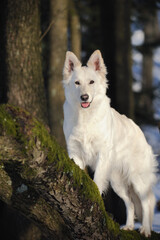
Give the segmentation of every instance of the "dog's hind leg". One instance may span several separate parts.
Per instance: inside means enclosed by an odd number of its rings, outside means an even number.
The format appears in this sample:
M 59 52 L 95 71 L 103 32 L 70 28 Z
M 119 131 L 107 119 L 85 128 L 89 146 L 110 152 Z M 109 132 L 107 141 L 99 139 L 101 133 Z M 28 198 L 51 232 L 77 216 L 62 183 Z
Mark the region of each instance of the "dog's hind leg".
M 134 228 L 134 205 L 129 196 L 127 187 L 120 176 L 120 175 L 115 172 L 114 173 L 111 177 L 111 185 L 113 189 L 117 194 L 120 198 L 121 197 L 125 204 L 126 208 L 126 213 L 127 217 L 126 221 L 126 225 L 121 228 L 124 230 L 133 230 Z
M 152 195 L 148 186 L 142 181 L 143 180 L 137 177 L 138 182 L 137 184 L 133 183 L 133 186 L 135 191 L 139 197 L 140 201 L 141 201 L 142 211 L 142 226 L 140 229 L 140 233 L 146 235 L 144 236 L 149 237 L 151 234 L 152 216 L 153 217 L 154 206 L 155 202 L 153 194 Z
M 142 222 L 142 227 L 140 229 L 140 233 L 146 235 L 144 236 L 149 237 L 151 235 L 150 218 L 150 211 L 149 204 L 149 200 L 146 196 L 145 199 L 143 196 L 141 199 L 143 215 Z
M 150 226 L 152 230 L 152 224 L 154 212 L 155 207 L 156 203 L 156 200 L 154 195 L 152 191 L 152 189 L 149 194 L 149 201 L 150 215 Z

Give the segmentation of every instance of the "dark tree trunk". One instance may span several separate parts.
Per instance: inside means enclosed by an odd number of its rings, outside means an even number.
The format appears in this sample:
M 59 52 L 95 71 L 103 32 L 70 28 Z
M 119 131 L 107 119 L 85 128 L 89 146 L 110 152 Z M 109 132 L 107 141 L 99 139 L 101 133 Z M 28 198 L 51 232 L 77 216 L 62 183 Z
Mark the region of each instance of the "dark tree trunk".
M 0 106 L 0 199 L 21 212 L 28 218 L 32 220 L 43 229 L 43 233 L 46 238 L 50 240 L 89 240 L 91 239 L 96 240 L 113 239 L 111 240 L 126 239 L 146 239 L 135 231 L 120 231 L 119 226 L 106 214 L 103 202 L 97 187 L 87 174 L 83 171 L 69 159 L 66 153 L 48 133 L 44 126 L 21 109 L 9 106 Z M 160 235 L 153 232 L 151 239 L 158 240 Z
M 40 33 L 40 21 L 39 0 L 30 0 L 26 1 L 16 0 L 7 0 L 9 1 L 2 0 L 4 8 L 6 12 L 6 19 L 5 26 L 3 26 L 5 34 L 5 39 L 4 43 L 5 53 L 5 68 L 6 72 L 5 79 L 2 81 L 7 81 L 8 85 L 8 102 L 13 104 L 24 108 L 30 112 L 35 116 L 40 119 L 47 124 L 47 115 L 46 100 L 43 77 L 42 75 L 41 54 L 41 46 L 39 41 Z
M 142 81 L 142 95 L 140 99 L 141 111 L 144 115 L 144 118 L 149 121 L 152 122 L 154 117 L 153 118 L 154 113 L 153 104 L 153 102 L 152 104 L 154 92 L 153 94 L 153 65 L 154 67 L 153 58 L 153 49 L 154 51 L 152 44 L 158 40 L 160 32 L 158 24 L 158 17 L 155 9 L 152 9 L 152 11 L 148 8 L 144 8 L 144 9 L 141 14 L 143 19 L 144 19 L 144 36 L 145 34 L 144 44 L 143 57 Z
M 6 17 L 7 17 L 6 6 L 6 2 L 5 0 L 1 0 L 0 3 L 0 57 L 1 55 L 0 60 L 0 103 L 6 103 L 7 101 L 7 71 L 5 61 L 6 54 L 5 43 L 6 42 L 5 35 Z
M 131 58 L 130 32 L 130 22 L 131 0 L 126 0 L 118 1 L 120 0 L 113 1 L 111 0 L 107 1 L 101 0 L 101 6 L 102 20 L 101 24 L 102 28 L 103 44 L 104 59 L 108 69 L 109 89 L 110 87 L 109 93 L 111 100 L 112 105 L 121 113 L 125 114 L 129 117 L 134 118 L 134 106 L 132 88 Z

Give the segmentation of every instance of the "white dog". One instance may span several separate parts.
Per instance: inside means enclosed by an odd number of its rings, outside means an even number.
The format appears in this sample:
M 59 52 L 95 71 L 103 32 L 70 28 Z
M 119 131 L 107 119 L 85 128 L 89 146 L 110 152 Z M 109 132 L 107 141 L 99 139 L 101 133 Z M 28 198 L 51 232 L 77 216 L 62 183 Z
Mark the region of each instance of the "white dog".
M 106 77 L 106 69 L 100 51 L 96 50 L 89 59 L 86 66 L 82 67 L 80 62 L 72 52 L 67 52 L 63 73 L 63 82 L 66 100 L 64 104 L 64 130 L 69 156 L 82 169 L 89 165 L 94 172 L 94 181 L 97 185 L 101 194 L 107 190 L 109 181 L 114 190 L 123 200 L 125 204 L 127 213 L 127 219 L 125 227 L 122 229 L 129 230 L 134 229 L 134 212 L 142 222 L 142 226 L 140 232 L 147 237 L 151 235 L 152 220 L 155 203 L 155 198 L 152 191 L 152 187 L 156 181 L 156 175 L 155 175 L 157 163 L 153 155 L 151 148 L 147 143 L 143 134 L 139 127 L 130 119 L 123 115 L 121 115 L 110 106 L 110 100 L 106 95 L 107 82 Z

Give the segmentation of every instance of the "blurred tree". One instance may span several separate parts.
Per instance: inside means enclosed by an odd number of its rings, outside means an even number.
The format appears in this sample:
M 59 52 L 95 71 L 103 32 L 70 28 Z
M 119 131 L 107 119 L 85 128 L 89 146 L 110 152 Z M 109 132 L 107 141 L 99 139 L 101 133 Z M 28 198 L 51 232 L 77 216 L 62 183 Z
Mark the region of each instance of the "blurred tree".
M 50 19 L 53 23 L 49 33 L 50 35 L 50 57 L 49 62 L 50 66 L 49 68 L 48 91 L 48 95 L 49 117 L 49 122 L 51 130 L 51 133 L 55 135 L 59 142 L 64 146 L 64 137 L 62 125 L 63 125 L 63 111 L 64 93 L 62 85 L 62 72 L 64 63 L 65 55 L 67 48 L 67 37 L 68 15 L 68 0 L 50 0 Z
M 75 53 L 78 58 L 81 59 L 81 33 L 80 20 L 79 13 L 76 6 L 75 1 L 76 0 L 69 0 L 69 21 L 70 31 L 71 47 L 71 51 Z
M 143 61 L 142 82 L 142 94 L 140 103 L 142 112 L 145 114 L 144 117 L 151 121 L 152 121 L 154 113 L 152 100 L 153 102 L 153 48 L 152 44 L 158 39 L 159 32 L 160 33 L 158 24 L 158 20 L 156 12 L 156 9 L 152 9 L 152 11 L 148 8 L 142 12 L 142 16 L 144 19 L 144 32 L 145 40 L 144 38 L 143 57 Z
M 24 108 L 30 112 L 36 117 L 47 123 L 47 113 L 46 98 L 44 88 L 44 83 L 42 74 L 41 55 L 41 46 L 39 42 L 40 32 L 40 19 L 39 4 L 39 0 L 35 0 L 23 1 L 18 0 L 12 1 L 10 0 L 6 2 L 7 12 L 5 34 L 5 57 L 6 75 L 3 81 L 7 81 L 8 85 L 8 102 L 13 104 Z
M 143 88 L 149 89 L 152 88 L 153 80 L 153 76 L 152 72 L 153 66 L 153 52 L 152 43 L 154 43 L 158 38 L 160 33 L 159 29 L 157 12 L 156 9 L 152 9 L 152 11 L 151 12 L 149 8 L 147 8 L 141 13 L 144 20 L 144 28 L 143 26 L 144 34 L 145 37 L 144 42 L 145 48 L 143 52 L 143 65 L 144 63 L 143 70 Z
M 142 90 L 138 93 L 136 93 L 137 100 L 136 105 L 136 114 L 138 121 L 149 122 L 154 124 L 155 122 L 154 118 L 153 99 L 154 98 L 153 73 L 154 62 L 153 61 L 153 52 L 158 45 L 159 47 L 160 41 L 159 43 L 160 33 L 157 11 L 159 7 L 158 6 L 158 0 L 149 1 L 149 0 L 143 1 L 145 0 L 141 1 L 134 0 L 133 2 L 134 9 L 133 7 L 134 13 L 132 13 L 136 16 L 135 20 L 135 24 L 137 24 L 137 28 L 139 28 L 143 30 L 144 34 L 144 43 L 136 48 L 143 55 L 142 72 Z
M 110 87 L 109 93 L 111 100 L 112 105 L 121 113 L 125 114 L 129 117 L 134 118 L 134 102 L 132 90 L 132 83 L 131 60 L 131 50 L 130 35 L 131 37 L 130 28 L 131 6 L 131 0 L 124 0 L 120 1 L 116 0 L 114 1 L 110 0 L 108 1 L 100 0 L 101 8 L 101 22 L 102 30 L 103 46 L 102 50 L 104 54 L 104 59 L 106 63 L 108 69 L 109 89 Z
M 81 25 L 81 32 L 82 38 L 81 36 L 82 54 L 82 62 L 86 63 L 88 60 L 88 59 L 94 50 L 99 49 L 101 50 L 102 41 L 102 37 L 100 29 L 101 22 L 100 21 L 100 2 L 95 0 L 81 0 L 83 1 L 74 0 L 79 14 Z

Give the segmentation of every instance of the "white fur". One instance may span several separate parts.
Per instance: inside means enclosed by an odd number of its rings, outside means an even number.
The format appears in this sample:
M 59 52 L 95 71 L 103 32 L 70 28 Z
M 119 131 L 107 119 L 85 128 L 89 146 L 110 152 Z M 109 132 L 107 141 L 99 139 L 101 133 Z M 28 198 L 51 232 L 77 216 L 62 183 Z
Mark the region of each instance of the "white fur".
M 156 175 L 155 175 L 157 163 L 153 155 L 151 148 L 146 141 L 142 132 L 138 126 L 130 119 L 123 115 L 121 115 L 110 106 L 110 100 L 106 95 L 107 82 L 106 77 L 106 69 L 100 51 L 98 50 L 91 55 L 86 67 L 82 67 L 80 62 L 72 52 L 67 52 L 63 73 L 63 82 L 66 100 L 64 104 L 64 130 L 69 156 L 82 169 L 89 165 L 94 170 L 94 180 L 98 187 L 101 194 L 106 191 L 110 182 L 114 190 L 124 201 L 126 206 L 127 216 L 126 226 L 123 228 L 132 230 L 134 227 L 134 212 L 142 221 L 141 233 L 148 237 L 151 233 L 152 220 L 155 203 L 155 199 L 152 191 L 152 187 L 156 181 Z M 91 102 L 88 108 L 81 108 L 81 95 L 88 94 L 89 98 L 87 102 Z M 91 84 L 91 79 L 95 82 Z M 78 81 L 79 85 L 74 83 Z

